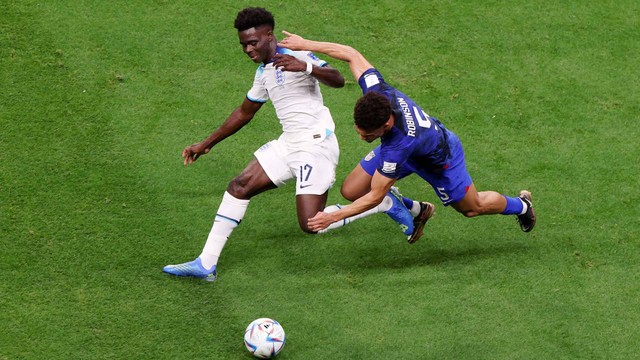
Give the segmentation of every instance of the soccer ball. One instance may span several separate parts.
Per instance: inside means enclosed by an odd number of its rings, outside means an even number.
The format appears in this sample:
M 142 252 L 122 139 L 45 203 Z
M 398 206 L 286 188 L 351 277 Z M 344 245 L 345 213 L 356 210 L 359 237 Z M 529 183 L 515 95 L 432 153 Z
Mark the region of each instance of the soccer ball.
M 244 336 L 244 343 L 247 349 L 256 357 L 264 359 L 270 359 L 276 356 L 282 349 L 285 343 L 285 333 L 283 327 L 275 320 L 268 318 L 260 318 L 250 323 L 247 327 Z

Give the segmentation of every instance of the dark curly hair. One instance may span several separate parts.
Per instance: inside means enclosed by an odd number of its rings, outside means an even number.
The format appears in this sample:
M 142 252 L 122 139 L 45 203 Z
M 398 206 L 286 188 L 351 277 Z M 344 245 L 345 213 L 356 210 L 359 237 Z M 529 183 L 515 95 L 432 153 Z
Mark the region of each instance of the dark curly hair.
M 354 120 L 356 125 L 361 129 L 367 131 L 373 131 L 383 126 L 388 121 L 391 114 L 391 106 L 389 100 L 383 95 L 372 91 L 367 93 L 357 101 L 354 111 Z
M 234 27 L 240 32 L 251 28 L 256 27 L 263 25 L 269 25 L 273 31 L 275 25 L 275 21 L 273 16 L 270 12 L 263 8 L 255 7 L 250 7 L 242 10 L 238 13 L 234 23 Z

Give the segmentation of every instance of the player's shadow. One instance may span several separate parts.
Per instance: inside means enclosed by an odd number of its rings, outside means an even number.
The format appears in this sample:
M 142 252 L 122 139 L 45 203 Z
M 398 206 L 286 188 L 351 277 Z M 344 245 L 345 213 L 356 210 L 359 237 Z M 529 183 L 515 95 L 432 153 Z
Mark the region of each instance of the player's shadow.
M 414 247 L 410 252 L 373 248 L 364 249 L 348 258 L 342 257 L 334 265 L 338 267 L 350 268 L 357 267 L 371 269 L 395 269 L 415 267 L 434 267 L 444 265 L 448 263 L 469 264 L 493 258 L 511 257 L 515 254 L 521 254 L 526 252 L 530 249 L 526 244 L 513 242 L 509 243 L 480 245 L 476 244 L 467 247 L 450 249 L 444 248 L 435 248 L 431 246 L 424 246 L 406 245 Z

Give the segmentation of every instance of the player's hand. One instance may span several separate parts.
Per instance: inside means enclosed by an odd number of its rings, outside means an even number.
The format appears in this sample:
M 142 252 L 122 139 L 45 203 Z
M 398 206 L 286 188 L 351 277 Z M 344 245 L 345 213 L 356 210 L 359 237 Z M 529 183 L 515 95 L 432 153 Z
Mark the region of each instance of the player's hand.
M 184 160 L 183 165 L 190 165 L 195 161 L 202 155 L 208 153 L 210 149 L 206 148 L 202 143 L 198 143 L 185 147 L 182 153 L 182 156 Z
M 306 42 L 307 40 L 298 35 L 290 33 L 286 31 L 281 31 L 286 37 L 282 41 L 278 43 L 279 46 L 287 48 L 293 50 L 305 50 Z
M 308 219 L 308 225 L 309 229 L 316 232 L 322 230 L 326 228 L 334 222 L 331 215 L 324 212 L 319 212 L 312 218 Z
M 296 58 L 290 55 L 282 54 L 276 54 L 274 57 L 274 66 L 279 69 L 284 71 L 297 72 L 305 71 L 306 69 L 307 63 Z

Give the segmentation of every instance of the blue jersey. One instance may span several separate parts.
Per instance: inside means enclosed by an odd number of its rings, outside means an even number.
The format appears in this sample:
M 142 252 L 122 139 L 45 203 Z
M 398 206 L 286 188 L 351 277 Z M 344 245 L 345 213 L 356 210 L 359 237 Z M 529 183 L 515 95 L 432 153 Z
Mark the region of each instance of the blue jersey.
M 384 95 L 390 102 L 395 121 L 393 128 L 381 137 L 380 158 L 377 163 L 378 171 L 383 175 L 390 178 L 401 178 L 411 173 L 416 173 L 422 176 L 429 173 L 438 173 L 447 167 L 447 161 L 450 156 L 448 138 L 451 134 L 441 123 L 438 119 L 431 117 L 410 98 L 384 81 L 382 76 L 376 69 L 372 68 L 364 72 L 359 80 L 359 84 L 364 94 L 371 91 Z

